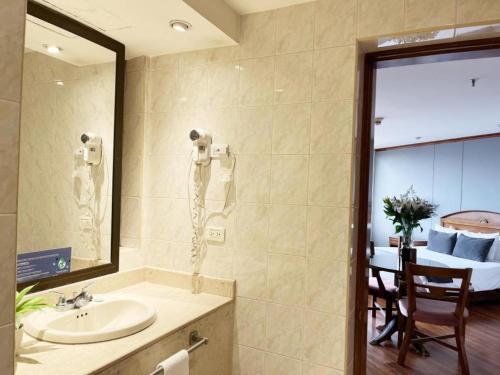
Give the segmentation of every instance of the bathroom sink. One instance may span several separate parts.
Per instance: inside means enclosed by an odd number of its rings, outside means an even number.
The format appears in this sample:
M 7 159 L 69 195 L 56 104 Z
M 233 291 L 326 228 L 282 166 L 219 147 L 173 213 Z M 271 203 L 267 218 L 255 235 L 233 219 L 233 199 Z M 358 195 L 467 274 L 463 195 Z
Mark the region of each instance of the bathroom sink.
M 156 313 L 154 309 L 138 300 L 126 297 L 109 297 L 101 302 L 92 302 L 81 308 L 62 312 L 49 308 L 30 314 L 24 321 L 25 331 L 30 335 L 40 340 L 58 343 L 73 344 L 92 343 L 120 338 L 139 332 L 153 323 L 156 319 Z

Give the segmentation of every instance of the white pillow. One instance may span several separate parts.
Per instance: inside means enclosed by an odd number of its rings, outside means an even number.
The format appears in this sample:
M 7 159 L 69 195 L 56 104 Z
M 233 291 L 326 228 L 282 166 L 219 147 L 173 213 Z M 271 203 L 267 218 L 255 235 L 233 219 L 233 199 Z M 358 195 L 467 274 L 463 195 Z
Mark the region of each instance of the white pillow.
M 465 231 L 464 230 L 463 234 L 470 237 L 476 238 L 495 239 L 494 243 L 492 245 L 487 257 L 486 261 L 500 262 L 500 233 L 481 233 Z
M 435 230 L 439 232 L 450 233 L 463 233 L 466 231 L 458 230 L 454 229 L 450 227 L 444 227 L 438 224 L 437 223 L 434 227 L 434 231 Z

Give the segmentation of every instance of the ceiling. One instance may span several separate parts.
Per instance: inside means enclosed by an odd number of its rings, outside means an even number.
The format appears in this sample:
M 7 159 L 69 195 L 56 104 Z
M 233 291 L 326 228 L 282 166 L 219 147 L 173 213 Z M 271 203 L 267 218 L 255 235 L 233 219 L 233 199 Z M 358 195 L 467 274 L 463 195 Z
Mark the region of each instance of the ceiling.
M 381 125 L 375 127 L 375 148 L 388 147 L 500 132 L 500 57 L 485 58 L 451 61 L 377 69 L 375 116 L 384 118 Z M 478 78 L 475 87 L 472 87 L 471 78 Z
M 126 48 L 127 59 L 143 55 L 152 56 L 193 50 L 226 46 L 236 44 L 236 42 L 185 2 L 181 0 L 147 0 L 135 1 L 113 0 L 36 0 L 40 3 L 67 15 L 125 44 Z M 185 33 L 175 32 L 169 25 L 169 20 L 178 19 L 187 21 L 192 24 L 192 29 Z M 37 38 L 42 40 L 42 35 Z
M 26 22 L 25 45 L 26 52 L 36 51 L 78 66 L 97 64 L 115 61 L 115 54 L 114 52 L 60 28 L 27 14 Z M 56 55 L 48 53 L 44 45 L 54 45 L 62 48 L 62 52 Z
M 302 3 L 311 2 L 311 0 L 225 0 L 227 4 L 240 14 L 245 14 L 265 11 L 289 6 Z
M 35 0 L 38 2 L 91 27 L 125 44 L 127 59 L 143 55 L 152 56 L 195 50 L 228 46 L 236 44 L 240 14 L 259 12 L 311 1 L 312 0 L 147 0 L 135 1 L 113 0 Z M 57 45 L 65 51 L 57 57 L 75 65 L 95 64 L 114 60 L 114 55 L 110 57 L 94 46 L 84 46 L 79 38 L 69 37 L 59 30 L 51 34 L 51 27 L 39 27 L 38 22 L 27 23 L 27 47 L 33 50 L 46 53 L 41 44 Z M 188 21 L 193 27 L 188 33 L 178 33 L 170 28 L 168 21 L 178 19 Z

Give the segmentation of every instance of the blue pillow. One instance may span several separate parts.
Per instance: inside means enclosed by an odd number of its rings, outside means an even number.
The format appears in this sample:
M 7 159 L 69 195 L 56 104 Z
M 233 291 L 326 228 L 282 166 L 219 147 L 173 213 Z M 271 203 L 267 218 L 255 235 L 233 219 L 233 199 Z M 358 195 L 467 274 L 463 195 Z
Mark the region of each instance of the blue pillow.
M 458 238 L 452 255 L 458 257 L 472 260 L 482 262 L 484 262 L 486 259 L 495 239 L 493 238 L 489 239 L 468 237 L 462 234 Z
M 431 229 L 429 233 L 428 240 L 427 248 L 433 251 L 446 254 L 452 254 L 457 238 L 457 233 L 449 233 L 437 231 Z

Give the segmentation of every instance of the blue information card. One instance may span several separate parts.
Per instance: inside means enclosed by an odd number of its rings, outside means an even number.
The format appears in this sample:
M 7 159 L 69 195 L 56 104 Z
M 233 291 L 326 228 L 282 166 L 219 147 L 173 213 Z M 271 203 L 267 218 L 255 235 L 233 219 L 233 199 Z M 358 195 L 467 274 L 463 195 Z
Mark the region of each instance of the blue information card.
M 48 277 L 64 273 L 70 272 L 71 256 L 71 247 L 54 249 L 18 254 L 17 259 L 17 282 L 24 282 Z

